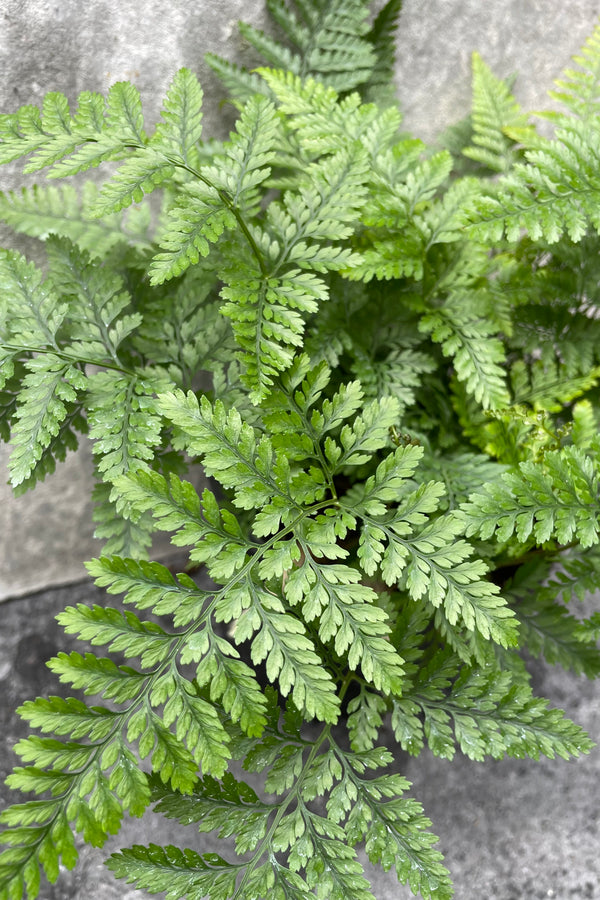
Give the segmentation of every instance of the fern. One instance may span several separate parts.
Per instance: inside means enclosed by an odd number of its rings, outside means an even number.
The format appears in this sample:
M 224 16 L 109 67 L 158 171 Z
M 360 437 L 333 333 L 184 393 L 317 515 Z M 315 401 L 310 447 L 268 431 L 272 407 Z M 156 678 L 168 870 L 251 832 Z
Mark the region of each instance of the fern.
M 496 78 L 478 54 L 474 52 L 472 61 L 473 75 L 472 145 L 462 150 L 464 155 L 493 171 L 504 172 L 511 168 L 514 160 L 513 143 L 510 138 L 510 129 L 522 127 L 524 123 L 519 107 L 506 84 Z
M 369 80 L 377 68 L 388 61 L 387 75 L 392 75 L 389 66 L 389 43 L 385 39 L 385 27 L 383 14 L 378 28 L 370 32 L 367 22 L 367 6 L 359 0 L 338 0 L 326 6 L 316 0 L 305 2 L 291 2 L 287 0 L 267 0 L 268 11 L 294 49 L 247 24 L 240 22 L 240 33 L 274 67 L 289 71 L 303 78 L 312 73 L 338 91 L 348 91 Z M 256 91 L 256 81 L 248 72 L 209 53 L 207 59 L 234 97 L 245 100 Z M 398 3 L 393 3 L 387 15 L 393 19 L 399 12 Z
M 21 761 L 7 782 L 30 797 L 1 812 L 0 900 L 32 900 L 78 858 L 74 834 L 99 847 L 124 817 L 154 811 L 235 842 L 229 856 L 156 844 L 114 852 L 107 866 L 127 884 L 171 898 L 374 900 L 355 847 L 425 900 L 450 900 L 452 885 L 423 809 L 380 741 L 392 731 L 396 745 L 416 756 L 426 747 L 441 758 L 576 757 L 593 746 L 581 728 L 532 692 L 521 650 L 594 679 L 600 672 L 598 613 L 583 617 L 565 604 L 599 589 L 598 394 L 597 33 L 557 87 L 568 112 L 550 115 L 554 136 L 541 136 L 526 121 L 505 83 L 473 56 L 473 114 L 441 151 L 403 133 L 391 83 L 399 1 L 389 0 L 372 20 L 363 0 L 269 0 L 267 7 L 283 40 L 244 25 L 241 32 L 267 63 L 251 73 L 215 57 L 208 59 L 230 90 L 239 117 L 228 141 L 206 139 L 202 132 L 202 88 L 189 69 L 174 74 L 156 129 L 148 129 L 137 89 L 120 82 L 107 95 L 81 93 L 74 114 L 60 93 L 0 118 L 0 162 L 25 159 L 25 170 L 63 179 L 111 162 L 105 184 L 43 186 L 0 197 L 0 214 L 14 229 L 45 241 L 47 265 L 39 268 L 16 252 L 0 251 L 0 436 L 13 444 L 8 473 L 17 494 L 32 487 L 84 439 L 91 441 L 96 473 L 94 520 L 105 547 L 87 570 L 115 604 L 68 607 L 58 620 L 85 645 L 48 662 L 52 673 L 81 696 L 37 698 L 18 710 L 32 731 L 15 747 Z M 190 561 L 181 575 L 145 557 L 155 532 L 165 532 Z M 239 764 L 262 780 L 261 795 L 240 779 Z M 152 216 L 146 196 L 161 193 L 160 214 Z

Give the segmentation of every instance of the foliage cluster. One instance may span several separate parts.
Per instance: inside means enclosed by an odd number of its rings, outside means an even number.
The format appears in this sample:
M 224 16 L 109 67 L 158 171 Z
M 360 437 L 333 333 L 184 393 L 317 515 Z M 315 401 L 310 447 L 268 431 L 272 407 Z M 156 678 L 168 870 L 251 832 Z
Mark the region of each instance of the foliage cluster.
M 267 0 L 282 41 L 242 25 L 244 35 L 269 64 L 251 73 L 212 56 L 239 115 L 229 141 L 202 139 L 202 87 L 187 68 L 174 75 L 156 130 L 146 133 L 139 92 L 130 83 L 116 83 L 107 94 L 81 93 L 75 112 L 58 92 L 0 119 L 0 163 L 26 158 L 25 172 L 46 171 L 49 183 L 0 197 L 0 216 L 17 231 L 46 241 L 47 272 L 14 251 L 0 251 L 0 433 L 11 442 L 10 480 L 17 493 L 33 488 L 87 434 L 96 460 L 95 518 L 105 554 L 87 565 L 96 583 L 134 609 L 79 605 L 60 614 L 65 631 L 105 651 L 60 653 L 47 664 L 61 681 L 95 700 L 53 697 L 26 702 L 19 711 L 33 732 L 15 748 L 23 761 L 8 782 L 31 797 L 2 812 L 1 900 L 38 897 L 41 868 L 51 881 L 77 860 L 74 831 L 95 846 L 117 831 L 124 811 L 139 817 L 147 808 L 235 841 L 234 858 L 154 845 L 126 848 L 107 862 L 117 877 L 170 899 L 374 900 L 355 852 L 356 845 L 426 900 L 452 897 L 452 886 L 424 813 L 379 737 L 388 722 L 399 748 L 417 756 L 425 746 L 441 757 L 576 756 L 593 746 L 579 727 L 532 693 L 523 651 L 594 679 L 600 671 L 598 612 L 588 619 L 567 610 L 567 603 L 600 586 L 599 411 L 600 31 L 596 31 L 553 95 L 566 111 L 547 114 L 552 136 L 530 124 L 505 83 L 473 56 L 473 113 L 432 149 L 404 132 L 391 85 L 399 0 L 389 0 L 373 21 L 365 0 Z M 189 549 L 190 570 L 177 576 L 145 554 L 154 531 L 170 532 L 174 546 Z M 56 181 L 116 161 L 103 187 Z M 228 770 L 235 760 L 266 777 L 262 797 Z M 201 497 L 185 478 L 190 465 L 207 479 Z M 156 216 L 143 198 L 160 188 L 162 200 Z

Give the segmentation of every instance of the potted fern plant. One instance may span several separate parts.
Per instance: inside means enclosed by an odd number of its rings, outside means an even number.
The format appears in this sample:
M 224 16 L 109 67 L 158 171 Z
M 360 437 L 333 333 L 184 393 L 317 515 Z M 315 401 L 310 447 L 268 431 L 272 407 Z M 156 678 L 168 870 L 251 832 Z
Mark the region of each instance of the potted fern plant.
M 123 849 L 107 862 L 115 876 L 170 899 L 373 898 L 354 848 L 363 841 L 369 857 L 426 900 L 452 897 L 452 885 L 421 807 L 404 778 L 387 770 L 398 748 L 417 756 L 425 745 L 440 756 L 577 756 L 593 746 L 581 728 L 532 693 L 522 650 L 595 678 L 600 669 L 598 612 L 583 620 L 566 611 L 565 601 L 600 586 L 598 396 L 600 328 L 597 312 L 599 35 L 595 33 L 555 94 L 567 111 L 549 116 L 554 135 L 545 138 L 524 116 L 506 85 L 475 55 L 472 116 L 439 150 L 404 134 L 391 86 L 398 0 L 390 0 L 370 25 L 367 2 L 311 0 L 298 4 L 268 2 L 286 45 L 245 26 L 244 33 L 271 65 L 251 73 L 211 57 L 240 113 L 229 141 L 203 140 L 201 87 L 191 70 L 175 73 L 156 130 L 147 135 L 139 94 L 131 83 L 115 83 L 106 97 L 84 91 L 73 114 L 61 93 L 0 119 L 0 162 L 28 158 L 27 169 L 66 179 L 113 160 L 119 164 L 102 187 L 50 183 L 1 198 L 0 214 L 14 229 L 46 240 L 48 275 L 13 250 L 0 254 L 0 356 L 2 435 L 11 439 L 10 480 L 17 491 L 34 487 L 85 434 L 92 441 L 97 473 L 96 518 L 106 551 L 87 566 L 96 583 L 132 608 L 77 605 L 60 614 L 64 629 L 103 651 L 60 653 L 47 664 L 61 681 L 95 700 L 38 697 L 19 708 L 33 733 L 15 747 L 23 762 L 8 782 L 31 797 L 3 811 L 5 851 L 0 858 L 0 900 L 38 897 L 41 868 L 51 881 L 76 862 L 75 831 L 96 846 L 118 830 L 123 813 L 159 812 L 236 839 L 236 858 L 156 845 Z M 144 557 L 153 531 L 169 531 L 176 547 L 189 549 L 190 568 L 180 575 Z M 247 771 L 267 773 L 261 797 L 229 770 L 240 759 Z M 164 200 L 154 227 L 144 197 L 160 189 Z M 390 715 L 397 747 L 381 747 L 378 735 Z M 209 481 L 200 495 L 185 476 L 190 464 Z

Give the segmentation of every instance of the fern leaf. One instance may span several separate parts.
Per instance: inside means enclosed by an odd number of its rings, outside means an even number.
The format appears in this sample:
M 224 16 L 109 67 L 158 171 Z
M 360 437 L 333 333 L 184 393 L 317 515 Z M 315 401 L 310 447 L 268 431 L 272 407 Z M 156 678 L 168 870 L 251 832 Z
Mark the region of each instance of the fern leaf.
M 474 53 L 472 59 L 473 75 L 472 144 L 462 151 L 464 155 L 480 163 L 495 172 L 507 172 L 513 163 L 513 142 L 506 134 L 506 129 L 522 126 L 526 120 L 505 81 L 496 78 L 478 53 Z
M 249 71 L 243 67 L 212 53 L 206 53 L 203 58 L 224 85 L 229 96 L 234 100 L 242 103 L 247 101 L 256 94 L 261 94 L 269 97 L 269 92 L 263 80 L 255 73 Z
M 230 773 L 226 773 L 220 782 L 208 775 L 199 780 L 192 794 L 187 796 L 175 795 L 164 790 L 157 785 L 153 795 L 160 798 L 155 810 L 168 818 L 178 819 L 182 823 L 196 823 L 201 832 L 218 831 L 219 838 L 235 837 L 236 853 L 241 854 L 255 850 L 257 845 L 265 836 L 267 825 L 273 810 L 273 805 L 261 801 L 251 787 L 244 782 L 237 781 Z
M 166 891 L 166 900 L 178 900 L 186 897 L 190 900 L 200 900 L 206 896 L 219 900 L 225 900 L 235 892 L 237 868 L 227 863 L 215 853 L 201 855 L 191 850 L 182 850 L 170 845 L 163 847 L 152 844 L 147 847 L 137 845 L 114 854 L 107 860 L 107 865 L 114 875 L 137 888 L 155 893 Z
M 323 667 L 301 622 L 285 612 L 282 603 L 276 596 L 247 578 L 241 587 L 244 593 L 242 605 L 247 607 L 235 624 L 234 638 L 237 644 L 252 638 L 251 657 L 254 665 L 265 661 L 268 679 L 271 683 L 277 678 L 281 693 L 286 697 L 289 693 L 297 708 L 303 710 L 308 719 L 315 717 L 322 721 L 332 722 L 337 720 L 339 713 L 339 702 L 332 679 Z
M 194 165 L 196 161 L 194 152 L 202 134 L 202 105 L 203 91 L 195 75 L 189 69 L 183 68 L 176 73 L 167 92 L 162 111 L 162 119 L 150 141 L 150 146 L 157 146 L 177 155 L 185 165 Z
M 516 614 L 520 624 L 520 633 L 524 644 L 535 657 L 543 656 L 550 665 L 559 664 L 565 669 L 590 678 L 597 678 L 600 674 L 600 650 L 594 645 L 587 644 L 580 639 L 579 620 L 567 612 L 565 608 L 550 599 L 546 599 L 542 596 L 531 596 L 520 600 L 516 608 Z
M 120 555 L 126 557 L 145 558 L 152 539 L 151 520 L 146 516 L 139 517 L 136 521 L 121 515 L 112 496 L 113 492 L 111 484 L 97 482 L 93 489 L 92 496 L 94 503 L 92 518 L 95 524 L 94 538 L 104 540 L 103 551 L 108 555 Z
M 107 127 L 111 135 L 117 135 L 122 142 L 136 145 L 145 143 L 146 137 L 143 130 L 144 124 L 141 100 L 138 89 L 129 82 L 118 82 L 109 89 L 107 104 Z
M 561 451 L 551 451 L 545 454 L 544 464 L 527 461 L 520 464 L 518 472 L 503 474 L 499 482 L 487 485 L 472 495 L 462 509 L 466 515 L 466 536 L 478 534 L 484 539 L 494 536 L 502 542 L 514 534 L 521 543 L 533 536 L 539 544 L 554 538 L 560 543 L 568 544 L 575 536 L 584 548 L 597 543 L 600 530 L 598 504 L 597 476 L 592 459 L 576 448 L 566 447 Z
M 245 534 L 237 520 L 227 509 L 220 509 L 213 494 L 206 488 L 202 495 L 202 504 L 192 484 L 181 481 L 172 473 L 168 483 L 159 473 L 139 471 L 134 474 L 118 477 L 115 482 L 115 490 L 119 497 L 119 504 L 127 516 L 135 521 L 147 513 L 151 513 L 158 529 L 175 532 L 171 542 L 177 546 L 194 546 L 189 556 L 195 563 L 206 563 L 211 577 L 216 580 L 228 579 L 247 562 L 249 549 L 258 547 Z M 188 605 L 181 596 L 178 600 L 177 618 L 181 618 Z M 193 601 L 190 612 L 194 610 Z
M 174 614 L 174 624 L 178 627 L 189 624 L 192 618 L 191 611 L 195 620 L 200 618 L 207 600 L 210 595 L 198 588 L 189 576 L 181 574 L 175 578 L 166 567 L 160 564 L 143 560 L 125 559 L 113 556 L 89 561 L 85 566 L 96 580 L 96 584 L 111 594 L 125 593 L 125 603 L 131 603 L 141 610 L 150 607 L 160 615 Z
M 579 117 L 583 120 L 589 120 L 596 116 L 600 107 L 600 30 L 597 25 L 579 54 L 572 59 L 578 64 L 578 69 L 569 68 L 564 71 L 562 78 L 555 82 L 558 89 L 549 92 L 551 97 L 565 104 L 571 113 Z
M 402 7 L 402 0 L 388 0 L 378 12 L 368 33 L 367 38 L 372 45 L 376 55 L 376 61 L 368 80 L 362 87 L 362 94 L 368 100 L 376 102 L 381 106 L 386 106 L 393 101 L 393 92 L 391 88 L 393 80 L 395 61 L 396 33 L 398 26 L 398 20 Z
M 232 229 L 236 227 L 236 220 L 232 211 L 228 209 L 215 188 L 195 183 L 188 186 L 181 196 L 185 204 L 170 210 L 168 228 L 162 237 L 161 251 L 154 256 L 150 269 L 151 282 L 156 285 L 180 275 L 188 269 L 190 265 L 197 264 L 200 258 L 208 255 L 210 248 L 209 244 L 217 241 L 225 229 Z
M 75 343 L 72 348 L 88 359 L 102 360 L 120 366 L 118 347 L 128 335 L 139 327 L 143 317 L 138 313 L 122 314 L 130 305 L 131 299 L 119 277 L 94 263 L 85 252 L 79 250 L 66 240 L 52 237 L 47 243 L 51 280 L 57 291 L 70 301 L 70 337 Z
M 150 270 L 152 284 L 158 284 L 183 272 L 190 264 L 198 261 L 199 255 L 207 256 L 210 242 L 215 242 L 225 228 L 236 228 L 236 216 L 247 211 L 256 201 L 256 188 L 269 174 L 277 128 L 274 107 L 267 99 L 255 97 L 247 103 L 229 144 L 225 145 L 225 157 L 220 167 L 213 166 L 202 169 L 200 173 L 202 184 L 192 184 L 180 198 L 186 202 L 170 212 L 171 225 L 162 239 L 163 252 L 156 255 Z
M 538 760 L 540 753 L 554 759 L 555 755 L 565 759 L 590 749 L 590 741 L 579 727 L 565 717 L 561 710 L 547 708 L 547 702 L 533 697 L 529 685 L 512 683 L 509 672 L 487 674 L 478 669 L 464 669 L 444 698 L 435 682 L 440 675 L 432 668 L 433 681 L 431 685 L 427 683 L 427 672 L 422 687 L 417 686 L 407 696 L 419 706 L 425 717 L 425 732 L 432 752 L 450 759 L 454 756 L 456 743 L 470 759 L 481 760 L 487 755 L 500 759 L 505 755 L 521 758 L 528 756 Z M 448 684 L 443 673 L 439 685 L 443 686 Z M 518 720 L 520 724 L 517 729 L 512 724 Z M 397 721 L 403 717 L 397 713 Z
M 422 317 L 419 324 L 419 331 L 430 333 L 433 340 L 441 345 L 445 355 L 452 356 L 457 378 L 464 383 L 466 389 L 484 409 L 506 407 L 510 399 L 506 383 L 505 373 L 500 364 L 505 361 L 504 349 L 500 341 L 490 333 L 490 326 L 487 321 L 475 318 L 466 311 L 459 308 L 458 297 L 433 312 Z M 464 297 L 459 300 L 464 304 Z
M 8 161 L 35 153 L 23 170 L 30 173 L 51 165 L 49 177 L 60 177 L 82 171 L 105 160 L 118 158 L 129 145 L 140 146 L 145 143 L 141 103 L 137 90 L 126 81 L 113 85 L 109 92 L 107 104 L 101 95 L 85 92 L 79 96 L 77 113 L 71 117 L 67 99 L 57 92 L 49 93 L 44 99 L 42 115 L 36 107 L 24 107 L 15 115 L 3 116 L 0 128 L 0 160 Z
M 109 481 L 131 469 L 144 468 L 153 456 L 153 447 L 160 443 L 160 419 L 154 410 L 154 402 L 149 395 L 149 386 L 142 379 L 131 378 L 116 371 L 108 371 L 94 373 L 88 378 L 90 423 L 90 437 L 95 440 L 94 453 L 100 457 L 98 468 L 104 480 Z M 119 415 L 114 415 L 118 409 Z
M 391 755 L 383 748 L 351 753 L 343 752 L 338 744 L 333 744 L 336 755 L 343 765 L 345 778 L 331 792 L 327 805 L 329 817 L 335 822 L 343 822 L 346 838 L 352 846 L 364 840 L 367 854 L 372 863 L 380 863 L 386 871 L 394 867 L 399 881 L 410 886 L 413 893 L 419 892 L 424 898 L 450 900 L 453 894 L 449 873 L 441 863 L 442 854 L 432 846 L 438 839 L 426 830 L 431 823 L 423 814 L 421 805 L 411 798 L 403 797 L 410 784 L 399 775 L 382 775 L 371 777 L 371 771 L 390 763 Z M 360 777 L 369 772 L 366 778 Z
M 467 542 L 455 539 L 464 527 L 452 514 L 434 520 L 421 529 L 427 514 L 437 507 L 439 492 L 435 485 L 424 485 L 405 498 L 392 518 L 371 516 L 359 507 L 355 510 L 364 523 L 361 533 L 360 563 L 368 573 L 380 565 L 383 578 L 390 585 L 400 582 L 413 599 L 427 598 L 435 608 L 442 606 L 450 626 L 460 619 L 469 631 L 476 631 L 505 647 L 514 646 L 516 641 L 514 614 L 499 595 L 497 586 L 483 579 L 487 569 L 482 560 L 469 560 L 472 551 Z
M 207 475 L 216 477 L 223 486 L 235 490 L 236 496 L 235 503 L 239 508 L 254 510 L 263 508 L 275 496 L 290 497 L 285 488 L 288 478 L 288 470 L 283 459 L 280 464 L 274 460 L 270 441 L 265 437 L 259 437 L 252 427 L 246 424 L 236 410 L 226 411 L 222 403 L 218 401 L 213 407 L 204 395 L 199 402 L 191 391 L 186 395 L 180 390 L 159 395 L 157 402 L 157 410 L 181 430 L 186 448 L 190 454 L 202 457 L 204 469 Z
M 13 427 L 11 433 L 13 448 L 9 462 L 12 486 L 17 487 L 31 477 L 47 450 L 52 450 L 52 440 L 61 433 L 61 427 L 69 415 L 69 407 L 76 403 L 78 392 L 87 387 L 87 381 L 82 372 L 53 355 L 30 359 L 27 364 L 28 371 L 25 376 Z M 39 476 L 43 477 L 42 471 L 37 470 Z M 43 471 L 44 475 L 48 470 L 47 466 Z
M 158 186 L 172 177 L 175 170 L 173 163 L 166 159 L 163 154 L 149 147 L 134 151 L 129 158 L 117 171 L 111 180 L 104 184 L 94 204 L 93 214 L 98 217 L 103 217 L 124 209 L 132 204 L 141 202 L 145 195 L 151 193 Z
M 339 444 L 330 437 L 326 438 L 324 446 L 325 453 L 332 466 L 333 472 L 338 471 L 345 466 L 356 466 L 367 462 L 375 452 L 389 446 L 390 430 L 398 420 L 399 405 L 394 397 L 384 397 L 379 400 L 371 402 L 365 406 L 362 415 L 356 418 L 351 425 L 344 425 L 340 433 Z
M 597 125 L 594 121 L 582 122 L 573 119 L 556 130 L 555 140 L 536 139 L 535 147 L 524 152 L 528 162 L 515 165 L 511 173 L 499 181 L 494 189 L 476 199 L 466 217 L 470 232 L 476 239 L 497 241 L 505 235 L 510 242 L 517 239 L 522 228 L 526 228 L 533 240 L 543 239 L 555 244 L 565 232 L 574 243 L 582 239 L 590 224 L 597 232 L 600 227 L 598 212 L 598 193 L 600 189 L 594 161 L 594 148 L 597 142 Z
M 170 653 L 172 646 L 176 641 L 176 636 L 167 633 L 156 624 L 142 621 L 130 611 L 123 612 L 110 608 L 104 608 L 97 605 L 90 607 L 79 603 L 76 607 L 68 607 L 60 615 L 58 620 L 68 634 L 78 634 L 81 640 L 90 641 L 93 646 L 107 646 L 109 650 L 127 652 L 130 656 L 139 656 L 142 667 L 150 667 L 164 661 Z
M 338 91 L 348 91 L 367 80 L 376 62 L 375 54 L 367 36 L 366 8 L 360 0 L 336 0 L 327 4 L 317 0 L 295 4 L 298 10 L 297 15 L 292 5 L 281 0 L 269 0 L 268 8 L 271 15 L 283 30 L 288 40 L 298 49 L 294 52 L 264 33 L 246 24 L 240 25 L 241 33 L 267 61 L 279 68 L 288 70 L 302 77 L 313 74 Z
M 110 659 L 96 657 L 91 653 L 81 654 L 73 650 L 70 654 L 62 652 L 48 662 L 49 669 L 59 676 L 61 681 L 83 690 L 85 694 L 101 695 L 105 698 L 119 703 L 135 699 L 147 676 L 128 666 L 119 666 Z
M 347 659 L 348 666 L 355 671 L 359 666 L 367 682 L 385 692 L 399 692 L 403 674 L 402 661 L 388 641 L 389 631 L 386 613 L 375 605 L 376 594 L 365 585 L 360 584 L 360 575 L 352 568 L 339 564 L 331 566 L 317 565 L 311 562 L 311 550 L 317 555 L 323 555 L 318 536 L 320 525 L 318 517 L 315 525 L 308 530 L 306 543 L 302 542 L 305 562 L 290 574 L 285 585 L 286 598 L 293 605 L 301 602 L 304 621 L 316 620 L 319 624 L 318 633 L 322 642 L 326 644 L 332 641 L 336 654 Z
M 138 236 L 119 215 L 107 216 L 100 221 L 91 213 L 97 194 L 97 189 L 91 181 L 83 186 L 81 201 L 75 188 L 67 184 L 56 186 L 35 186 L 31 189 L 22 188 L 21 193 L 11 192 L 0 194 L 0 218 L 16 231 L 44 240 L 51 234 L 64 236 L 95 257 L 104 257 L 116 244 L 137 242 Z
M 4 251 L 0 252 L 0 300 L 5 306 L 8 328 L 4 339 L 23 346 L 28 349 L 49 348 L 57 350 L 57 334 L 66 314 L 66 305 L 60 302 L 56 295 L 43 280 L 41 271 L 32 263 L 28 263 L 25 257 L 13 251 Z

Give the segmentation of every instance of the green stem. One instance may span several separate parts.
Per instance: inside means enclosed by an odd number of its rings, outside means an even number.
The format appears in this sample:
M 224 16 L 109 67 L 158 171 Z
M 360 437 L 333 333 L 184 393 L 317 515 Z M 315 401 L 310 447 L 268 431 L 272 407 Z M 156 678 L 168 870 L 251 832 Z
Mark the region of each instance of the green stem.
M 77 363 L 84 365 L 90 365 L 113 370 L 129 376 L 134 377 L 136 373 L 122 366 L 109 363 L 104 360 L 99 360 L 80 357 L 63 349 L 50 347 L 36 347 L 19 344 L 2 343 L 1 348 L 19 353 L 32 353 L 53 355 L 70 362 Z
M 165 158 L 173 165 L 186 171 L 209 187 L 216 191 L 223 204 L 228 208 L 235 218 L 251 249 L 258 263 L 263 278 L 268 278 L 269 272 L 265 264 L 263 256 L 252 234 L 239 209 L 230 194 L 224 190 L 215 186 L 211 181 L 198 170 L 175 157 L 165 154 Z

